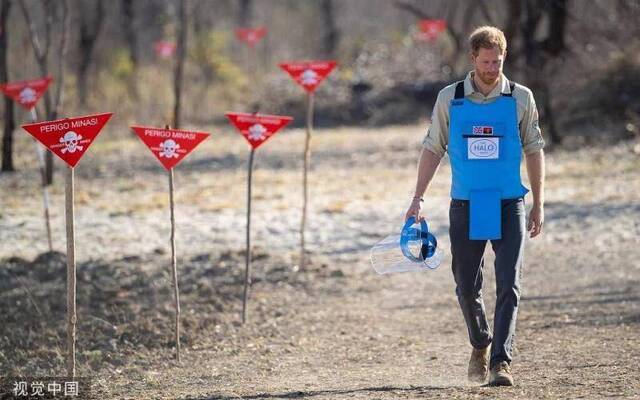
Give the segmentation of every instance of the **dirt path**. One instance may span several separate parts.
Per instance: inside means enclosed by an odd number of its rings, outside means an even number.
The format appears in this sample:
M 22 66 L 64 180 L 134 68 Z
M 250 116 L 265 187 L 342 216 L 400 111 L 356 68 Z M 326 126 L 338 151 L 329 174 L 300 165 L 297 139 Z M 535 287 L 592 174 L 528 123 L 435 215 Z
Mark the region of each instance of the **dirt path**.
M 248 325 L 240 326 L 243 257 L 245 145 L 226 130 L 214 138 L 177 170 L 178 242 L 183 314 L 183 366 L 173 364 L 172 307 L 167 251 L 168 223 L 165 176 L 148 153 L 133 139 L 98 141 L 78 171 L 79 293 L 78 363 L 80 375 L 92 377 L 95 398 L 230 399 L 309 398 L 313 399 L 486 398 L 640 398 L 640 201 L 640 160 L 629 143 L 607 148 L 557 152 L 548 157 L 547 223 L 544 237 L 528 242 L 513 373 L 517 384 L 512 389 L 481 387 L 466 383 L 466 365 L 470 348 L 455 297 L 448 256 L 438 270 L 378 277 L 368 262 L 368 249 L 378 240 L 396 230 L 412 188 L 421 127 L 400 127 L 370 131 L 351 130 L 319 131 L 314 139 L 310 231 L 311 267 L 299 272 L 295 262 L 301 193 L 299 152 L 303 134 L 292 130 L 275 138 L 258 153 L 254 205 L 255 280 Z M 10 177 L 0 177 L 3 196 L 0 211 L 0 371 L 7 375 L 55 375 L 63 372 L 64 316 L 64 257 L 44 254 L 38 195 L 33 195 L 32 169 Z M 448 164 L 443 165 L 426 201 L 427 215 L 443 248 L 448 248 L 447 228 Z M 486 309 L 493 310 L 493 259 L 488 251 L 485 284 Z M 62 210 L 54 212 L 55 233 L 63 235 Z M 52 200 L 61 209 L 62 189 L 56 188 Z

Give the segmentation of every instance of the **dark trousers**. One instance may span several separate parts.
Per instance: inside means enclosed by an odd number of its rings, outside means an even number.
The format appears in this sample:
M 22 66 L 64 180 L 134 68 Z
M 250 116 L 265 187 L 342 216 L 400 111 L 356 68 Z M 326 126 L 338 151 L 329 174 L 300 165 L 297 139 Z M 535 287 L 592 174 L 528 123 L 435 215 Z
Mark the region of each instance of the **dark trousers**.
M 520 295 L 520 278 L 526 229 L 525 222 L 525 211 L 523 198 L 502 200 L 502 239 L 490 241 L 495 254 L 496 302 L 493 335 L 488 326 L 482 294 L 484 252 L 487 240 L 469 240 L 469 201 L 452 199 L 449 212 L 450 222 L 450 235 L 453 273 L 456 285 L 456 293 L 466 323 L 471 344 L 474 348 L 481 349 L 492 343 L 490 365 L 493 366 L 502 361 L 511 362 L 516 323 L 517 312 Z

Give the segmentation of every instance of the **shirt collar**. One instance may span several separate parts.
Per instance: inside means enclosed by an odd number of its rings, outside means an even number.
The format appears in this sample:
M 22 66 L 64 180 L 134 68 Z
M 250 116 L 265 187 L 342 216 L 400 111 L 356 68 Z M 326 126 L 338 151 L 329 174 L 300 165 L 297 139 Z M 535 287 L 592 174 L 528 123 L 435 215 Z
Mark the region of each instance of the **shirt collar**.
M 510 94 L 511 92 L 509 85 L 509 81 L 507 77 L 503 74 L 501 74 L 500 79 L 498 83 L 494 89 L 490 92 L 487 98 L 491 98 L 496 97 L 502 94 Z M 475 93 L 482 95 L 476 88 L 473 79 L 474 72 L 470 71 L 467 75 L 464 80 L 464 93 L 465 97 Z

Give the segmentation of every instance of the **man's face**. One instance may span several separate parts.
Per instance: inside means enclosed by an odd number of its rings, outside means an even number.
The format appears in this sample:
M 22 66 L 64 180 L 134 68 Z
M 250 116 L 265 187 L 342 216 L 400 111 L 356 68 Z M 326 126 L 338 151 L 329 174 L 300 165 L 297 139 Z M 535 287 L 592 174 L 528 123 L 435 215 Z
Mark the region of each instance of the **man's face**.
M 474 67 L 476 76 L 486 85 L 493 85 L 497 83 L 502 73 L 503 63 L 506 52 L 502 53 L 495 47 L 490 49 L 483 48 L 481 47 L 478 52 L 478 56 L 471 54 L 471 61 Z

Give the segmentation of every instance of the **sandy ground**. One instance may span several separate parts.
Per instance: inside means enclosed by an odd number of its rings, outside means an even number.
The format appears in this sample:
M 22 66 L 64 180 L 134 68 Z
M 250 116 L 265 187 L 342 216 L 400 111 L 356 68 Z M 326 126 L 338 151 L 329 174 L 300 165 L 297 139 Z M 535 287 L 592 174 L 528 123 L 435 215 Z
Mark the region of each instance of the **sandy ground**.
M 244 262 L 247 145 L 227 128 L 213 128 L 213 136 L 176 169 L 177 236 L 182 312 L 182 366 L 174 362 L 173 310 L 169 252 L 168 180 L 166 173 L 140 142 L 124 132 L 105 131 L 76 169 L 76 238 L 78 269 L 78 373 L 91 378 L 94 398 L 159 399 L 311 398 L 315 399 L 484 398 L 640 398 L 640 173 L 640 159 L 629 142 L 607 147 L 556 151 L 547 156 L 548 172 L 545 234 L 527 243 L 522 296 L 514 363 L 515 388 L 492 388 L 467 383 L 466 368 L 470 348 L 454 292 L 448 254 L 439 270 L 378 276 L 369 263 L 369 247 L 398 229 L 412 191 L 423 126 L 381 128 L 317 130 L 312 142 L 311 202 L 308 233 L 310 265 L 302 270 L 297 264 L 301 202 L 301 160 L 304 132 L 287 129 L 259 149 L 256 157 L 253 208 L 254 278 L 247 325 L 240 324 Z M 0 375 L 64 375 L 65 317 L 65 256 L 47 253 L 32 145 L 24 134 L 18 137 L 20 171 L 0 178 Z M 447 255 L 449 168 L 446 159 L 426 197 L 425 214 Z M 60 173 L 51 194 L 55 250 L 65 250 L 63 180 Z M 488 311 L 493 310 L 495 288 L 491 252 L 487 251 L 485 295 Z

